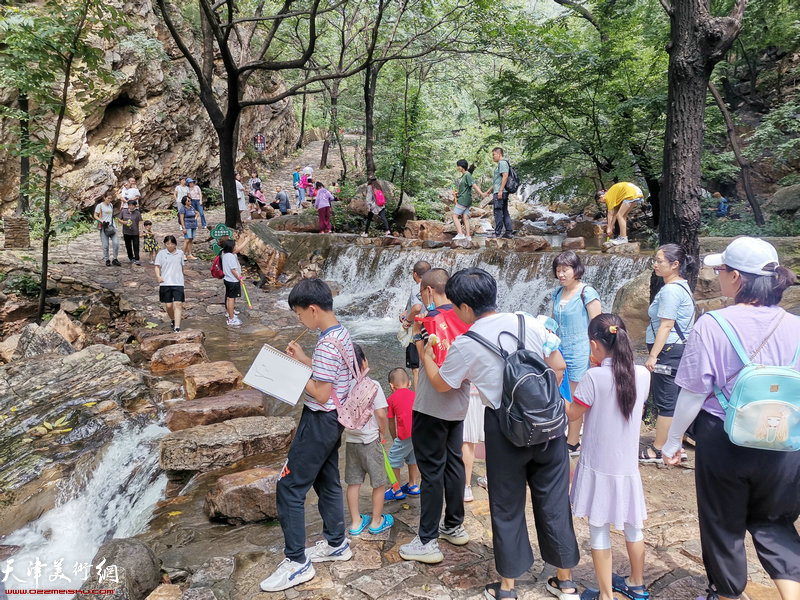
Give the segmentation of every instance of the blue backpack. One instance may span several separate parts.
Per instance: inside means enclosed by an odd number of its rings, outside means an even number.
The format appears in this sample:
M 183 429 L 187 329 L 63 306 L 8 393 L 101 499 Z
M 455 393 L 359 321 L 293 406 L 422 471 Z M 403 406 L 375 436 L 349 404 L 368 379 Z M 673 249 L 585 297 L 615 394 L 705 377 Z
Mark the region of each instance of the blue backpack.
M 789 452 L 800 450 L 800 373 L 794 367 L 800 355 L 800 345 L 794 356 L 790 366 L 770 366 L 758 364 L 752 361 L 772 334 L 767 337 L 755 353 L 749 358 L 739 339 L 725 318 L 718 311 L 711 311 L 710 315 L 716 320 L 731 343 L 744 366 L 739 372 L 728 399 L 716 384 L 714 391 L 725 413 L 724 429 L 731 441 L 736 445 L 753 448 Z

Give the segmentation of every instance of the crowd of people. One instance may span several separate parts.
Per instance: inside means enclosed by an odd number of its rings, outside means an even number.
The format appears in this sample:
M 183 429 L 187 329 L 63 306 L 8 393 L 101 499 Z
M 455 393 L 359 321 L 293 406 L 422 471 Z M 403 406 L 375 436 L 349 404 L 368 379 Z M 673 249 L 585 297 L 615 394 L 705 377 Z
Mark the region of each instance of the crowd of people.
M 488 272 L 474 267 L 451 274 L 421 261 L 412 268 L 415 284 L 400 323 L 410 333 L 405 366 L 392 369 L 388 381 L 392 394 L 386 399 L 376 382 L 368 422 L 346 430 L 345 474 L 348 520 L 337 462 L 344 426 L 336 408 L 354 400 L 349 390 L 363 387 L 354 365 L 366 373 L 369 359 L 335 316 L 331 291 L 321 279 L 302 280 L 291 291 L 288 304 L 305 327 L 321 332 L 311 357 L 294 341 L 286 353 L 312 368 L 298 429 L 277 487 L 278 515 L 285 539 L 285 558 L 261 584 L 263 591 L 280 591 L 313 579 L 315 563 L 352 559 L 349 537 L 378 534 L 394 526 L 384 502 L 419 495 L 420 514 L 416 537 L 398 548 L 402 559 L 436 564 L 445 558 L 440 541 L 463 546 L 470 538 L 464 526 L 464 502 L 471 501 L 471 443 L 485 439 L 486 472 L 495 565 L 501 580 L 486 583 L 485 598 L 517 598 L 516 582 L 534 563 L 524 509 L 529 489 L 541 558 L 557 569 L 545 587 L 561 600 L 611 600 L 616 594 L 635 600 L 648 598 L 644 536 L 647 513 L 639 463 L 660 460 L 672 466 L 683 460 L 682 441 L 688 429 L 696 443 L 696 489 L 703 558 L 709 582 L 707 600 L 740 598 L 748 581 L 744 537 L 750 531 L 758 557 L 784 600 L 800 598 L 800 538 L 794 524 L 800 513 L 800 427 L 796 398 L 783 398 L 780 408 L 765 407 L 754 437 L 766 445 L 747 447 L 727 424 L 744 361 L 775 366 L 795 373 L 800 365 L 800 320 L 777 306 L 795 275 L 780 264 L 775 248 L 763 240 L 743 237 L 704 260 L 718 274 L 723 294 L 734 299 L 734 305 L 698 317 L 685 276 L 694 264 L 676 245 L 661 246 L 655 256 L 654 271 L 665 283 L 650 305 L 649 353 L 644 365 L 636 365 L 632 342 L 622 318 L 604 311 L 597 291 L 581 282 L 584 267 L 574 251 L 556 256 L 552 271 L 557 280 L 550 316 L 498 312 L 497 284 Z M 508 417 L 512 400 L 525 404 L 531 397 L 514 397 L 511 389 L 531 384 L 513 375 L 523 365 L 541 365 L 540 378 L 561 390 L 546 397 L 557 417 L 545 440 L 521 444 Z M 571 574 L 580 559 L 572 518 L 586 518 L 597 586 L 579 592 Z M 312 486 L 317 493 L 324 540 L 305 548 L 305 498 Z M 640 452 L 640 426 L 646 399 L 652 392 L 658 411 L 656 441 Z M 610 526 L 624 532 L 630 569 L 625 577 L 612 568 Z M 361 512 L 358 493 L 368 473 L 372 490 L 370 510 Z M 580 456 L 570 483 L 570 453 Z M 408 466 L 407 482 L 400 486 L 402 466 Z M 584 418 L 583 429 L 565 427 Z M 530 434 L 544 432 L 526 421 Z M 391 441 L 387 455 L 382 440 Z

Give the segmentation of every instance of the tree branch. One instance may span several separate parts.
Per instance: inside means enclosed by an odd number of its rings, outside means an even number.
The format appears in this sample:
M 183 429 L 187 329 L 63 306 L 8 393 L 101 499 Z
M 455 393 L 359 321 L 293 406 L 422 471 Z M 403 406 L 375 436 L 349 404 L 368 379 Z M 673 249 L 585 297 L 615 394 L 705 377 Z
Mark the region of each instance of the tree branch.
M 608 37 L 606 33 L 600 26 L 599 22 L 594 17 L 590 11 L 582 5 L 572 0 L 553 0 L 558 4 L 570 8 L 580 16 L 589 22 L 599 33 L 602 42 L 608 42 Z

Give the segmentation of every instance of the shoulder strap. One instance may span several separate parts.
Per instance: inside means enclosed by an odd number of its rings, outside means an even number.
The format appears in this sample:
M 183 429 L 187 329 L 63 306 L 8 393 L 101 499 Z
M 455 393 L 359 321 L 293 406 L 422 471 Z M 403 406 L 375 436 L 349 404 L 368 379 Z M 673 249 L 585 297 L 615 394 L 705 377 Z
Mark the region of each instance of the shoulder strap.
M 525 347 L 526 333 L 525 316 L 521 313 L 517 313 L 519 327 L 518 330 L 518 335 L 517 344 L 518 350 L 523 350 Z
M 360 369 L 360 366 L 355 364 L 355 360 L 351 361 L 348 360 L 346 351 L 341 341 L 337 338 L 333 336 L 326 336 L 323 340 L 329 341 L 337 349 L 347 365 L 352 376 L 357 382 L 362 376 Z M 337 407 L 342 406 L 336 391 L 336 386 L 335 382 L 332 384 L 331 397 Z
M 504 360 L 507 358 L 508 354 L 500 347 L 491 342 L 479 334 L 471 330 L 467 330 L 463 335 L 472 339 L 479 343 Z

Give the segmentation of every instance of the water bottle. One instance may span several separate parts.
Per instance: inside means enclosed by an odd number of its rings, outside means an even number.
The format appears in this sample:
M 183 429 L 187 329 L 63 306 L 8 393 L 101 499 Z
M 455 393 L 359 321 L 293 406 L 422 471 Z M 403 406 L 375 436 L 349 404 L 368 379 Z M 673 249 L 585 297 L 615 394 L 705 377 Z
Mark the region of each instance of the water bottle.
M 661 364 L 656 364 L 653 369 L 653 373 L 665 375 L 673 375 L 673 370 L 670 366 Z

